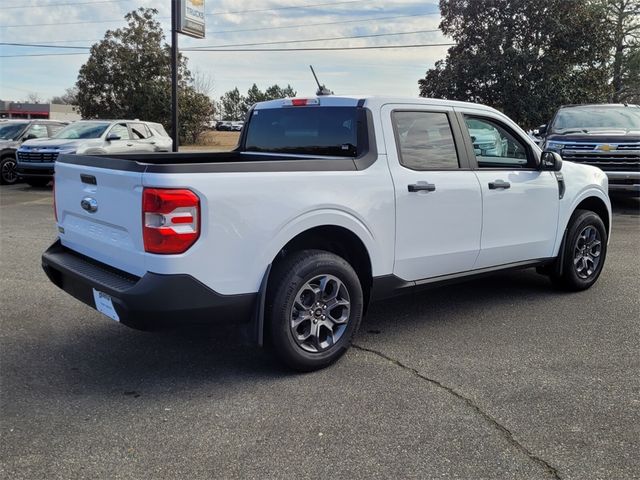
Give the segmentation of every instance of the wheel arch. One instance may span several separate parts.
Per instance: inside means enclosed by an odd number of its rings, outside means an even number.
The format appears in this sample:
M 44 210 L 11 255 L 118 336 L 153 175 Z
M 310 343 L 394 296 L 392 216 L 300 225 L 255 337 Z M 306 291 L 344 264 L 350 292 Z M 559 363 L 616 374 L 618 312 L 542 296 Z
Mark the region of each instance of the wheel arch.
M 292 252 L 309 249 L 315 249 L 328 251 L 341 257 L 351 264 L 360 279 L 365 297 L 365 306 L 368 302 L 372 281 L 372 263 L 370 253 L 362 239 L 351 230 L 343 226 L 327 224 L 313 227 L 305 230 L 297 234 L 286 243 L 274 257 L 271 264 L 275 265 L 285 257 Z
M 17 150 L 9 149 L 4 150 L 0 151 L 0 160 L 5 160 L 3 159 L 11 158 L 15 160 L 17 160 L 16 155 Z
M 603 220 L 608 237 L 610 234 L 611 223 L 610 212 L 606 203 L 600 198 L 596 196 L 588 196 L 580 201 L 573 209 L 571 216 L 575 213 L 575 211 L 580 209 L 592 211 L 598 215 Z

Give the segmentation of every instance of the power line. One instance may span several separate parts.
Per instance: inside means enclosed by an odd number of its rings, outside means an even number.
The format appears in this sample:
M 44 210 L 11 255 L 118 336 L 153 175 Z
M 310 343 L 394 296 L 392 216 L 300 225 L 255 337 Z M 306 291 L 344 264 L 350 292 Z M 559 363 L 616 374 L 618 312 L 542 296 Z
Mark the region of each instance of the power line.
M 296 28 L 319 27 L 329 25 L 344 25 L 350 23 L 357 23 L 374 22 L 380 20 L 396 20 L 400 18 L 419 17 L 429 17 L 435 15 L 440 15 L 439 11 L 430 13 L 421 13 L 416 15 L 412 14 L 404 15 L 397 15 L 390 17 L 361 18 L 354 20 L 341 20 L 330 22 L 308 23 L 293 25 L 287 25 L 276 27 L 245 28 L 233 30 L 222 30 L 207 32 L 208 35 L 216 35 L 229 33 L 262 32 L 269 30 L 287 30 Z M 76 25 L 88 23 L 103 23 L 101 20 L 94 22 L 72 22 L 63 24 L 59 23 L 55 25 Z M 53 40 L 49 43 L 60 42 L 74 42 L 77 40 Z M 82 40 L 89 42 L 98 42 L 102 39 L 96 40 Z M 30 25 L 22 25 L 25 26 L 32 26 Z M 111 20 L 107 20 L 109 23 Z
M 80 49 L 85 50 L 90 49 L 90 47 L 78 46 L 61 46 L 46 44 L 34 44 L 18 43 L 14 43 L 0 42 L 0 45 L 5 46 L 33 47 L 44 48 L 67 49 Z
M 218 48 L 237 47 L 271 45 L 314 42 L 370 38 L 377 38 L 381 37 L 439 32 L 439 30 L 419 30 L 417 31 L 403 32 L 385 33 L 364 35 L 346 36 L 310 39 L 306 39 L 283 41 L 261 42 L 254 43 L 232 44 L 213 45 L 198 47 L 185 48 L 180 50 L 187 51 L 197 51 L 209 48 Z M 92 48 L 83 46 L 62 46 L 46 44 L 22 43 L 16 43 L 0 42 L 0 45 L 7 46 L 32 47 L 37 48 L 72 49 L 81 49 L 86 50 Z
M 291 29 L 311 27 L 343 24 L 358 23 L 383 20 L 391 20 L 412 17 L 422 17 L 427 16 L 440 15 L 439 11 L 434 13 L 414 14 L 408 14 L 395 16 L 377 17 L 362 19 L 347 20 L 315 23 L 307 24 L 302 24 L 282 26 L 272 27 L 263 27 L 244 29 L 226 30 L 209 32 L 210 35 L 233 33 L 250 32 L 274 30 Z
M 56 56 L 60 56 L 83 55 L 88 55 L 90 52 L 75 52 L 73 53 L 50 53 L 32 54 L 28 54 L 6 55 L 0 55 L 0 58 L 8 58 L 29 57 L 33 57 Z
M 361 3 L 367 0 L 344 0 L 346 1 L 313 4 L 289 6 L 277 7 L 262 9 L 217 12 L 205 14 L 207 16 L 216 16 L 230 14 L 241 14 L 283 10 L 290 9 L 297 9 L 314 8 L 326 6 L 342 5 L 346 4 Z M 93 24 L 100 23 L 112 23 L 121 22 L 123 19 L 114 19 L 112 20 L 78 21 L 79 22 L 61 22 L 51 23 L 29 24 L 5 25 L 0 25 L 0 28 L 14 28 L 40 26 L 57 25 Z M 170 19 L 170 17 L 156 17 L 160 20 Z M 98 3 L 96 2 L 88 2 L 81 4 Z M 74 5 L 81 5 L 79 2 Z M 12 8 L 19 8 L 17 7 L 9 7 Z M 104 2 L 108 4 L 107 0 Z
M 123 3 L 129 0 L 98 0 L 100 1 L 87 2 L 69 3 L 47 4 L 32 4 L 16 6 L 3 7 L 4 10 L 21 8 L 25 8 L 50 7 L 66 6 L 87 5 L 101 4 L 110 3 Z
M 338 51 L 361 50 L 384 49 L 424 48 L 425 47 L 452 46 L 456 43 L 435 43 L 433 44 L 420 44 L 398 45 L 361 46 L 357 47 L 315 47 L 293 48 L 248 49 L 216 49 L 190 50 L 193 52 L 277 52 L 300 51 Z M 73 53 L 53 53 L 6 55 L 1 55 L 0 58 L 32 57 L 53 56 L 86 55 L 90 52 L 75 52 Z
M 300 43 L 328 41 L 354 39 L 369 38 L 373 38 L 389 36 L 408 35 L 412 34 L 431 33 L 439 32 L 441 30 L 420 30 L 418 31 L 402 32 L 361 35 L 323 38 L 294 40 L 252 43 L 238 44 L 213 45 L 198 47 L 183 48 L 182 51 L 198 51 L 203 49 L 212 48 L 238 47 L 268 45 L 285 44 Z
M 359 46 L 353 47 L 312 47 L 290 48 L 253 49 L 212 49 L 190 50 L 192 52 L 276 52 L 299 51 L 336 51 L 357 50 L 380 49 L 392 49 L 415 48 L 429 47 L 446 46 L 450 46 L 457 45 L 454 43 L 438 43 L 436 44 L 420 44 L 398 45 Z
M 291 9 L 295 9 L 314 8 L 324 6 L 343 5 L 341 4 L 361 3 L 368 0 L 345 0 L 347 1 L 333 2 L 324 3 L 305 5 L 299 5 L 276 7 L 272 8 L 256 9 L 233 11 L 217 12 L 206 14 L 204 15 L 211 16 L 215 16 L 229 14 L 238 14 L 253 13 L 284 10 Z
M 209 13 L 204 14 L 208 16 L 214 16 L 228 14 L 239 14 L 272 11 L 291 9 L 310 8 L 314 7 L 338 5 L 354 3 L 360 3 L 367 0 L 346 0 L 344 1 L 305 5 L 294 5 L 261 9 L 257 9 L 234 11 L 225 11 Z M 35 4 L 5 7 L 3 8 L 6 10 L 11 9 L 26 8 L 70 6 L 104 4 L 107 3 L 122 3 L 130 0 L 97 0 L 99 1 L 76 2 L 49 4 Z

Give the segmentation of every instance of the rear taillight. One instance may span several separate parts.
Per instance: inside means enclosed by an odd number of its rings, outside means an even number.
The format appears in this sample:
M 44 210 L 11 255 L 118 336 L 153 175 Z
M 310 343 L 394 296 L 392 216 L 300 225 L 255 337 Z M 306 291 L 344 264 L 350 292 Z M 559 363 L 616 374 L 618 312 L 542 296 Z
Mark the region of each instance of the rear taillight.
M 146 252 L 158 254 L 177 254 L 185 252 L 195 243 L 199 236 L 200 224 L 200 204 L 198 196 L 190 190 L 182 189 L 170 189 L 144 188 L 143 192 L 142 207 L 143 235 L 144 247 Z

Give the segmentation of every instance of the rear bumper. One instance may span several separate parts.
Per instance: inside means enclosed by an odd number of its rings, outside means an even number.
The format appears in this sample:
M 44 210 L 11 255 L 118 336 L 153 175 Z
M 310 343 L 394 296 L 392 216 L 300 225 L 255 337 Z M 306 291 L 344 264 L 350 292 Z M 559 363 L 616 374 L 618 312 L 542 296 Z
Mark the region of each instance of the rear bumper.
M 609 193 L 622 194 L 634 196 L 640 196 L 640 172 L 620 172 L 606 171 L 609 183 Z
M 147 273 L 141 277 L 136 277 L 84 256 L 64 247 L 58 239 L 42 256 L 42 266 L 49 279 L 57 286 L 84 303 L 95 309 L 94 289 L 109 295 L 120 322 L 133 328 L 144 329 L 152 329 L 186 323 L 210 323 L 219 322 L 231 324 L 248 325 L 254 316 L 258 294 L 222 295 L 212 290 L 197 280 L 187 274 L 166 275 Z

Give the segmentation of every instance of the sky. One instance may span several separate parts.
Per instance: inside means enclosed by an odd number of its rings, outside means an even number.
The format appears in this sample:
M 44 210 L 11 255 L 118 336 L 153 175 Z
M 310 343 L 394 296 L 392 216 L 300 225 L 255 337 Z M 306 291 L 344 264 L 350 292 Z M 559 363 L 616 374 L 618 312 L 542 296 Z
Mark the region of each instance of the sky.
M 194 39 L 180 34 L 178 47 L 182 48 L 266 42 L 290 41 L 387 34 L 401 34 L 366 38 L 244 47 L 249 48 L 350 47 L 370 45 L 398 45 L 451 43 L 438 30 L 440 18 L 437 2 L 431 3 L 419 0 L 205 0 L 206 39 Z M 309 68 L 312 63 L 321 81 L 337 94 L 359 94 L 409 96 L 418 96 L 417 82 L 436 61 L 445 57 L 448 46 L 414 48 L 336 51 L 242 52 L 186 52 L 190 69 L 211 80 L 214 86 L 210 94 L 215 99 L 237 86 L 243 94 L 255 83 L 263 90 L 272 84 L 291 85 L 301 96 L 314 94 L 317 88 Z M 0 0 L 0 43 L 33 43 L 63 46 L 89 46 L 103 38 L 105 31 L 125 26 L 124 14 L 139 7 L 156 7 L 168 42 L 170 38 L 170 0 Z M 65 89 L 74 85 L 79 69 L 89 56 L 83 50 L 0 45 L 0 100 L 21 101 L 34 92 L 43 101 L 64 93 Z M 48 54 L 72 52 L 76 55 L 16 56 Z M 261 12 L 245 12 L 257 9 Z

